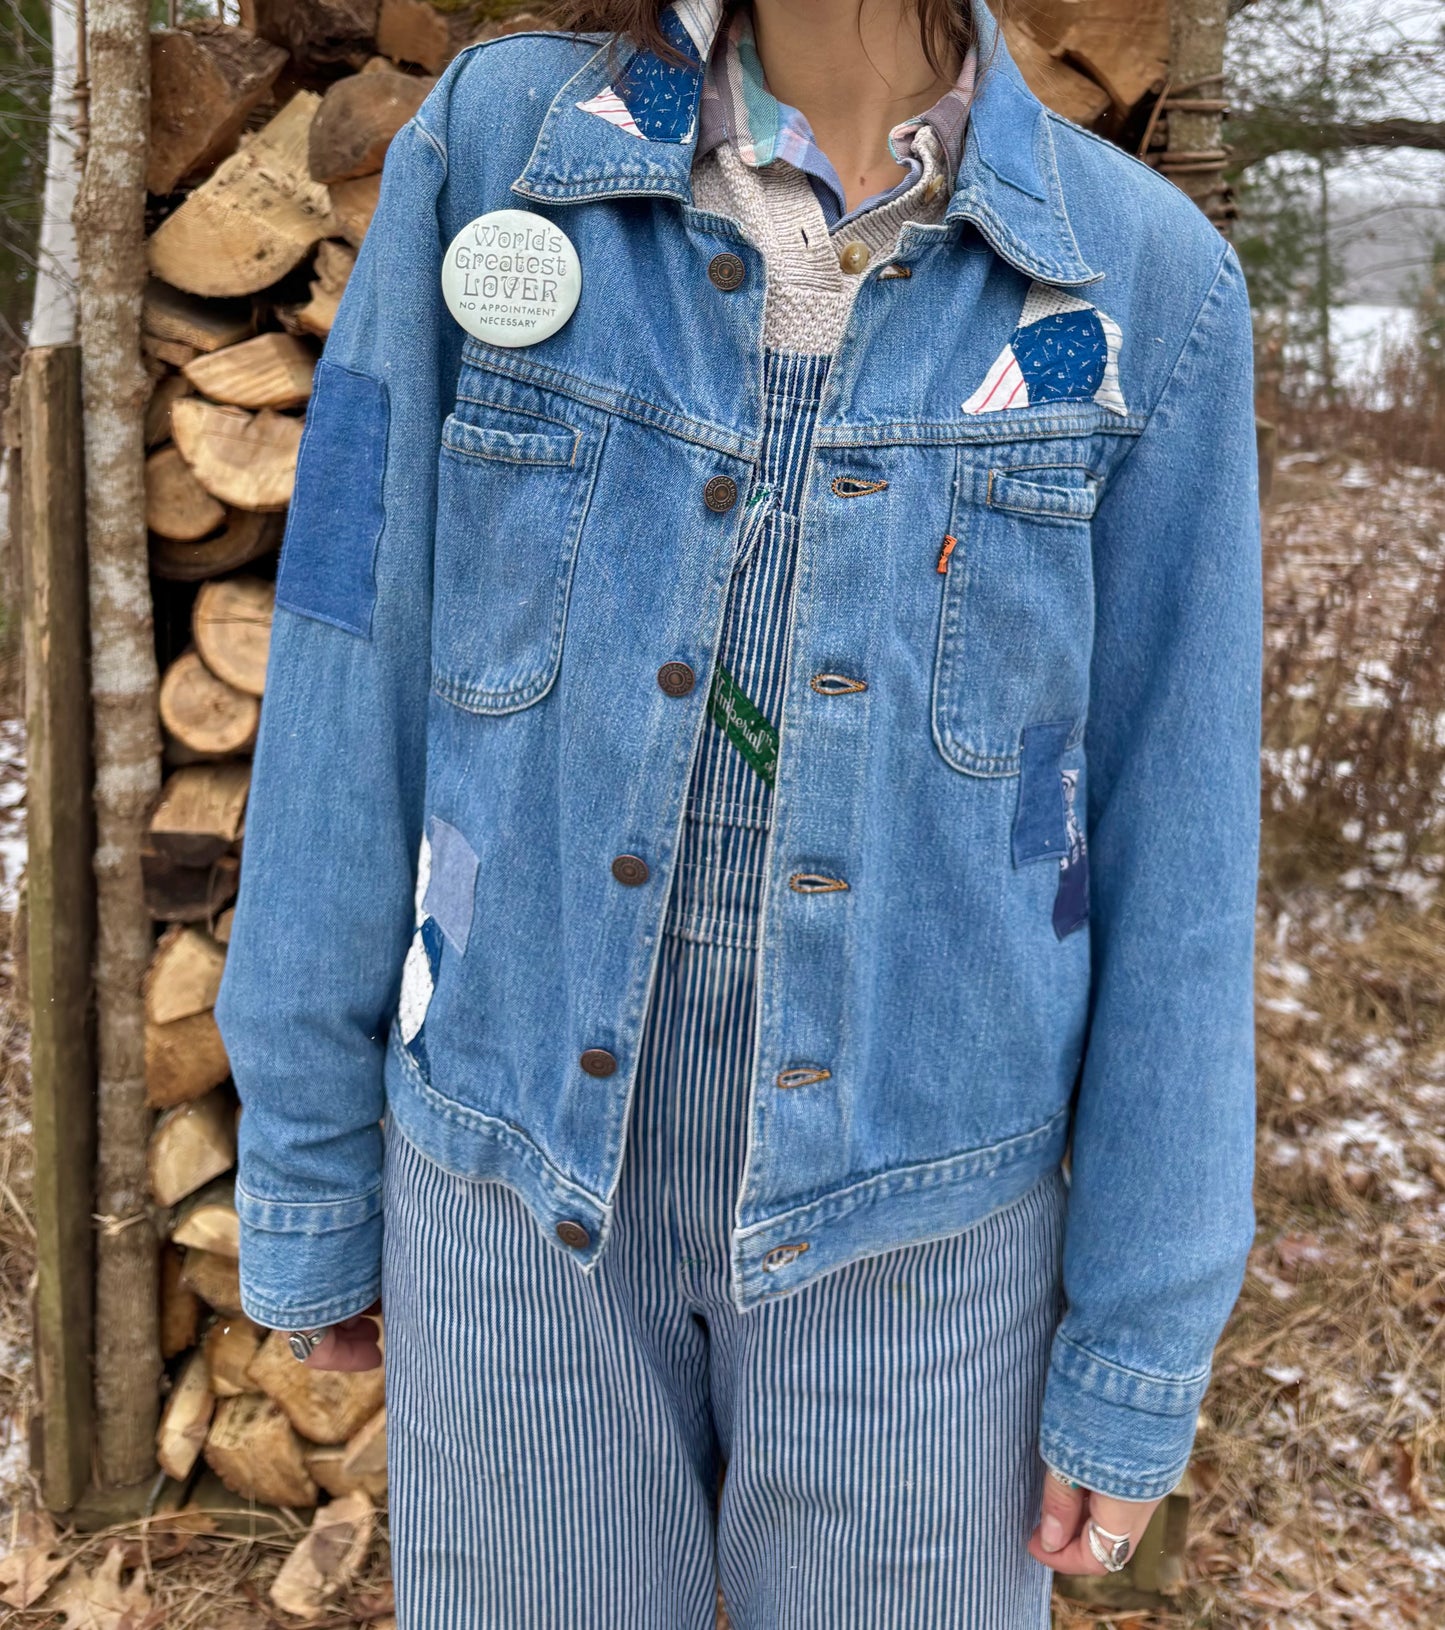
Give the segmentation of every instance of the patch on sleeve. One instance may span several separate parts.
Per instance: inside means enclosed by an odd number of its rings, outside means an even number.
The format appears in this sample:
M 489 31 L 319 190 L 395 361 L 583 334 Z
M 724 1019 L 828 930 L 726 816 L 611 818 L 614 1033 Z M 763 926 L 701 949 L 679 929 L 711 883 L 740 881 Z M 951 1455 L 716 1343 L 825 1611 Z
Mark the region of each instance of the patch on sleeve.
M 416 928 L 403 965 L 398 1006 L 397 1020 L 402 1041 L 425 1075 L 429 1076 L 429 1065 L 424 1034 L 425 1019 L 434 991 L 442 953 L 442 934 L 440 924 L 427 911 L 424 903 L 429 890 L 432 870 L 432 850 L 429 838 L 424 834 L 420 843 L 416 892 Z
M 423 909 L 435 920 L 440 931 L 460 955 L 466 952 L 472 918 L 478 858 L 464 835 L 448 822 L 433 814 L 428 821 L 430 860 L 429 878 L 424 892 Z
M 1123 333 L 1111 317 L 1082 299 L 1049 285 L 1034 282 L 1030 288 L 1016 329 L 976 392 L 962 405 L 965 412 L 975 415 L 1058 401 L 1093 401 L 1120 417 L 1128 413 L 1120 384 L 1118 363 Z
M 692 135 L 703 77 L 701 52 L 709 39 L 707 8 L 687 0 L 679 0 L 661 11 L 658 22 L 664 35 L 689 61 L 684 64 L 664 60 L 651 51 L 637 51 L 613 86 L 575 106 L 629 133 L 653 141 L 683 143 Z
M 1067 851 L 1059 861 L 1059 876 L 1052 916 L 1056 936 L 1060 941 L 1086 924 L 1089 914 L 1089 877 L 1087 843 L 1076 810 L 1078 770 L 1061 771 L 1065 814 Z
M 1065 719 L 1051 724 L 1032 724 L 1025 727 L 1020 755 L 1018 807 L 1014 811 L 1013 838 L 1013 865 L 1026 866 L 1034 860 L 1057 860 L 1068 847 L 1064 810 L 1063 767 L 1064 748 L 1069 738 L 1069 721 Z
M 295 486 L 277 570 L 276 604 L 368 639 L 376 593 L 375 556 L 384 521 L 383 491 L 389 424 L 389 400 L 385 383 L 322 359 L 317 366 L 300 449 Z

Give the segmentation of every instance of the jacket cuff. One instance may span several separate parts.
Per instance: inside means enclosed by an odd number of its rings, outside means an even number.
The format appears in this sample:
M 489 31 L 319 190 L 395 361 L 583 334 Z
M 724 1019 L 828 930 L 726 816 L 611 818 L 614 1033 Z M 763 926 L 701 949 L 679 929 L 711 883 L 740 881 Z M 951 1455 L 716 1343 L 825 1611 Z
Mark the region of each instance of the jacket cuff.
M 1045 1394 L 1040 1436 L 1040 1453 L 1045 1462 L 1090 1490 L 1129 1502 L 1161 1499 L 1176 1487 L 1187 1468 L 1197 1428 L 1198 1413 L 1211 1376 L 1209 1369 L 1188 1378 L 1158 1378 L 1098 1358 L 1061 1333 L 1055 1336 Z
M 341 1201 L 287 1202 L 261 1199 L 237 1187 L 236 1204 L 240 1227 L 240 1284 L 243 1312 L 258 1324 L 275 1329 L 311 1328 L 336 1323 L 370 1306 L 380 1294 L 382 1230 L 381 1189 Z

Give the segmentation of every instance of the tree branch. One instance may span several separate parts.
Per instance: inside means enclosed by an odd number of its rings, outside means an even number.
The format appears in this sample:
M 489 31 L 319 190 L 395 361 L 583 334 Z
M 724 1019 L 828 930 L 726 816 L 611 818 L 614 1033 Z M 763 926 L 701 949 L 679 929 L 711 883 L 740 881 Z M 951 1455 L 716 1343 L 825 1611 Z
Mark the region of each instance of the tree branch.
M 1234 175 L 1279 152 L 1297 152 L 1316 156 L 1351 150 L 1375 148 L 1406 149 L 1445 152 L 1445 122 L 1404 118 L 1327 122 L 1284 108 L 1259 108 L 1231 121 L 1230 134 L 1234 148 L 1228 168 Z

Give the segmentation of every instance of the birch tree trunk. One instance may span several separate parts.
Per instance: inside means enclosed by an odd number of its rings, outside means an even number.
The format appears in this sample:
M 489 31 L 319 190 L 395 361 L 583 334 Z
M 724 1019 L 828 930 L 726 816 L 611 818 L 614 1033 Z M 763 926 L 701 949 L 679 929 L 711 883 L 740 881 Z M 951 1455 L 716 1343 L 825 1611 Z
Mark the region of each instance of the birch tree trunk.
M 88 0 L 85 33 L 89 88 L 88 144 L 77 214 L 81 268 L 80 292 L 96 804 L 98 1121 L 95 1374 L 98 1473 L 101 1484 L 128 1484 L 153 1475 L 159 1372 L 157 1241 L 147 1207 L 146 1148 L 151 1117 L 144 1100 L 143 1010 L 140 983 L 154 940 L 141 884 L 140 843 L 146 811 L 159 787 L 160 755 L 155 651 L 147 564 L 142 429 L 148 384 L 140 359 L 140 308 L 146 274 L 143 219 L 149 76 L 147 0 Z
M 52 78 L 48 117 L 47 155 L 32 319 L 27 344 L 36 348 L 73 343 L 76 339 L 78 270 L 74 214 L 80 171 L 77 82 L 78 66 L 78 23 L 75 0 L 52 0 L 50 11 Z

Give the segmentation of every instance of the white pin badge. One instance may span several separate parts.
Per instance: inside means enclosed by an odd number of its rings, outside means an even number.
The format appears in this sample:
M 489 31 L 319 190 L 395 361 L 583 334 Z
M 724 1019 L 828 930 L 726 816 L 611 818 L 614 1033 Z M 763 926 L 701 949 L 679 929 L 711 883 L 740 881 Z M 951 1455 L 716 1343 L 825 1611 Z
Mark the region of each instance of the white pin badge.
M 572 317 L 581 293 L 581 264 L 575 248 L 565 232 L 544 217 L 524 210 L 502 209 L 479 215 L 457 234 L 446 251 L 441 270 L 441 287 L 447 306 L 461 327 L 479 339 L 505 348 L 532 345 L 555 334 Z

